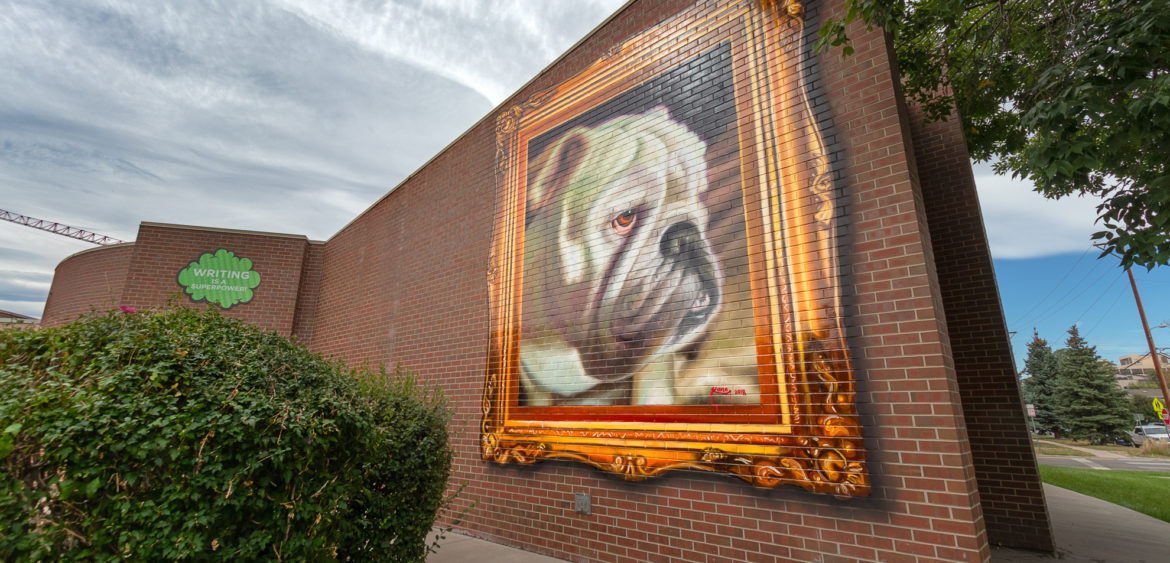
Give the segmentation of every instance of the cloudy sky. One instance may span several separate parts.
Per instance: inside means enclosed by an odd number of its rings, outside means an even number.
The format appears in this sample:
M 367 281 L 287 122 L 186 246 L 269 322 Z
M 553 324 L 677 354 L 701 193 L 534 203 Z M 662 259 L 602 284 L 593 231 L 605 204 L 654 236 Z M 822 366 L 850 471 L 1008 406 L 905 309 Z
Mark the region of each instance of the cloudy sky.
M 0 208 L 132 241 L 141 220 L 291 233 L 326 239 L 416 169 L 620 7 L 624 0 L 426 0 L 404 1 L 272 0 L 268 2 L 0 0 Z M 1093 227 L 1095 201 L 1073 199 L 1053 203 L 1031 193 L 1026 185 L 994 176 L 986 166 L 976 167 L 992 250 L 999 264 L 1083 254 Z M 0 221 L 0 308 L 39 317 L 56 263 L 89 244 Z
M 294 233 L 324 240 L 444 147 L 620 7 L 624 0 L 573 0 L 358 2 L 319 0 L 255 2 L 42 1 L 0 0 L 0 209 L 80 227 L 125 240 L 133 240 L 140 220 Z M 54 267 L 63 258 L 92 245 L 8 223 L 0 223 L 0 308 L 40 317 Z

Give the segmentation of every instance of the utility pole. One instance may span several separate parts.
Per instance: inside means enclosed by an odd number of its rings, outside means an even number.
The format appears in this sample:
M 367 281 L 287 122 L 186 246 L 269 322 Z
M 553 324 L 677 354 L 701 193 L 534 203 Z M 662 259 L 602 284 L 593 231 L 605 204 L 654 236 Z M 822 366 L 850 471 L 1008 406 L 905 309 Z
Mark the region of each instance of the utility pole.
M 1130 269 L 1126 268 L 1129 279 L 1135 298 L 1136 305 L 1139 313 L 1153 362 L 1156 376 L 1160 386 L 1165 404 L 1170 405 L 1170 392 L 1167 388 L 1167 384 L 1161 368 L 1159 357 L 1150 330 L 1134 277 Z

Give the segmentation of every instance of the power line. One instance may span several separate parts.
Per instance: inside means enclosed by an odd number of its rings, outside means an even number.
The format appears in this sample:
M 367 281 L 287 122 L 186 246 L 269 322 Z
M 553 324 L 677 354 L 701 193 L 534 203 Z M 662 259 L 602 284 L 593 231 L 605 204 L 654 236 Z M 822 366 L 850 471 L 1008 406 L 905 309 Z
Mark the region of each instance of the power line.
M 1113 311 L 1113 307 L 1120 299 L 1123 294 L 1122 292 L 1118 292 L 1111 303 L 1107 306 L 1102 314 L 1097 317 L 1094 323 L 1084 335 L 1086 339 L 1095 332 L 1100 325 L 1101 321 Z M 1102 292 L 1100 296 L 1086 310 L 1084 314 L 1088 314 L 1101 298 L 1112 290 L 1121 279 L 1119 276 L 1109 287 L 1106 291 Z
M 1027 318 L 1036 308 L 1041 306 L 1064 282 L 1072 273 L 1083 259 L 1093 247 L 1091 245 L 1085 249 L 1085 250 L 1065 273 L 1061 280 L 1054 285 L 1052 287 L 1046 295 L 1035 303 L 1032 307 L 1022 314 L 1021 319 Z
M 1058 311 L 1070 301 L 1078 298 L 1086 292 L 1096 286 L 1112 272 L 1112 268 L 1108 266 L 1098 273 L 1102 266 L 1102 261 L 1096 261 L 1091 270 L 1087 272 L 1060 297 L 1053 303 L 1047 306 L 1027 320 L 1028 323 L 1037 323 L 1049 317 Z M 1090 282 L 1089 276 L 1097 274 Z M 1025 319 L 1021 319 L 1020 323 L 1025 323 Z

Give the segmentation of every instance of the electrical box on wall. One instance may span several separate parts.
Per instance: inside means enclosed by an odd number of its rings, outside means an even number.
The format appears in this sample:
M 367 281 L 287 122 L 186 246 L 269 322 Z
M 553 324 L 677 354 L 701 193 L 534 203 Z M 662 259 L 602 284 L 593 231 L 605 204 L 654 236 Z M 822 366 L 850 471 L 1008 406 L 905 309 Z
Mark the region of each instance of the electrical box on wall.
M 588 493 L 575 493 L 574 508 L 575 512 L 584 515 L 591 515 L 591 495 Z

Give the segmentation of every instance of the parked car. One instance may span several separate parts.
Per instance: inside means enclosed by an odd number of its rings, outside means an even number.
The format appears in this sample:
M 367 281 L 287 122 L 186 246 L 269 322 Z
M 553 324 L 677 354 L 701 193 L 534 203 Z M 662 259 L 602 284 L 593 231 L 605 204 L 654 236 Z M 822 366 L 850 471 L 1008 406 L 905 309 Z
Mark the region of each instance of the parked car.
M 1165 424 L 1149 424 L 1141 426 L 1136 426 L 1131 434 L 1133 445 L 1139 447 L 1148 440 L 1157 440 L 1170 442 L 1170 432 Z

